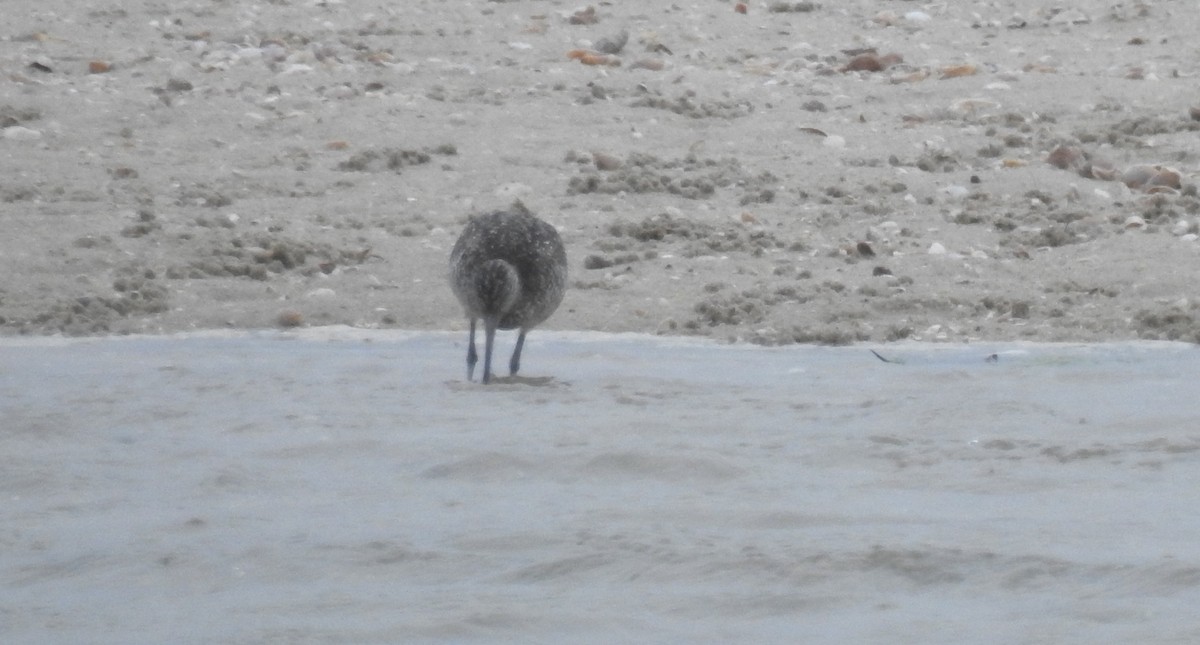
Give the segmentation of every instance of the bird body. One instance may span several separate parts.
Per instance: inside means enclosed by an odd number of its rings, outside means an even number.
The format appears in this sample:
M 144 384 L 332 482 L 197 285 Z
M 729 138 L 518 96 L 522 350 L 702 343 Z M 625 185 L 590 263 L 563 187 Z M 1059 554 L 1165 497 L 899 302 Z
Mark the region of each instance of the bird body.
M 451 287 L 470 322 L 470 333 L 467 359 L 468 379 L 472 379 L 477 357 L 475 349 L 476 322 L 482 319 L 485 331 L 484 384 L 490 380 L 494 336 L 497 329 L 519 329 L 518 339 L 510 362 L 510 373 L 514 374 L 519 370 L 520 355 L 527 332 L 550 317 L 562 301 L 566 286 L 567 264 L 565 250 L 556 229 L 521 207 L 506 211 L 498 211 L 471 218 L 450 254 L 450 275 Z

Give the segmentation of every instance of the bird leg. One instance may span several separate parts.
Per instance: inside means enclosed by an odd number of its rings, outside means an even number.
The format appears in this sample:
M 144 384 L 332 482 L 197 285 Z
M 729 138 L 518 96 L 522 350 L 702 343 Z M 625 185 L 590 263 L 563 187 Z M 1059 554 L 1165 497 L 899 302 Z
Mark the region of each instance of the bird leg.
M 471 318 L 470 323 L 469 342 L 466 361 L 467 361 L 467 367 L 468 381 L 473 380 L 473 372 L 478 359 L 475 343 L 476 319 Z
M 510 375 L 514 375 L 518 372 L 520 363 L 520 357 L 525 339 L 526 333 L 526 329 L 520 329 L 513 354 L 510 361 Z

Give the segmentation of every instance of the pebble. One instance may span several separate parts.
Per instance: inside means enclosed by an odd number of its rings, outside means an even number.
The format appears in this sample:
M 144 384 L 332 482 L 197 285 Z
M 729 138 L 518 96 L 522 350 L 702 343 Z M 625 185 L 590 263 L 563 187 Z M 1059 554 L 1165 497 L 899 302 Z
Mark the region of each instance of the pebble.
M 927 253 L 931 255 L 943 255 L 947 253 L 946 247 L 942 244 L 938 242 L 933 242 L 928 249 Z
M 624 164 L 621 160 L 615 156 L 600 152 L 592 152 L 593 162 L 597 169 L 607 171 L 619 169 Z
M 845 138 L 839 135 L 830 135 L 822 140 L 822 144 L 824 147 L 840 149 L 846 147 L 846 142 Z
M 277 317 L 277 322 L 280 327 L 289 328 L 297 327 L 303 324 L 303 316 L 298 311 L 292 310 L 284 310 L 279 313 Z
M 1080 24 L 1086 24 L 1091 22 L 1091 18 L 1082 11 L 1077 9 L 1067 9 L 1052 16 L 1048 22 L 1053 25 Z
M 940 192 L 950 199 L 955 200 L 959 200 L 963 199 L 969 195 L 969 189 L 960 185 L 951 185 L 942 188 L 938 191 Z
M 336 291 L 330 288 L 323 287 L 307 292 L 305 297 L 314 299 L 323 298 L 332 298 L 336 296 Z

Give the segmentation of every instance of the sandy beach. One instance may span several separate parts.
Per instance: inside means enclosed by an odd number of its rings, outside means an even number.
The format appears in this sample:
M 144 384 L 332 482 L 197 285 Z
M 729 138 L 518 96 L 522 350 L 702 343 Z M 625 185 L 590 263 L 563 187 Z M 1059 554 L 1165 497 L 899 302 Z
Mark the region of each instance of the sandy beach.
M 744 2 L 719 0 L 574 3 L 549 0 L 11 1 L 0 34 L 0 622 L 0 641 L 25 643 L 796 642 L 959 643 L 1197 643 L 1200 566 L 1195 554 L 1200 231 L 1197 15 L 1193 2 Z M 447 256 L 469 217 L 520 203 L 557 228 L 567 248 L 569 284 L 560 310 L 530 335 L 520 376 L 485 387 L 465 381 L 466 320 L 447 283 Z
M 628 7 L 550 2 L 196 2 L 179 4 L 39 2 L 11 15 L 0 37 L 1 207 L 7 235 L 0 257 L 0 330 L 8 334 L 160 333 L 194 329 L 271 327 L 280 323 L 412 329 L 461 329 L 466 324 L 446 284 L 446 255 L 468 215 L 509 206 L 516 198 L 561 230 L 573 275 L 567 301 L 546 328 L 702 336 L 767 344 L 892 341 L 1197 339 L 1195 278 L 1200 268 L 1200 206 L 1194 185 L 1198 143 L 1194 10 L 1188 3 L 1074 3 L 1069 10 L 1034 2 L 928 6 L 908 3 L 750 3 L 745 15 L 721 1 L 678 3 L 653 0 Z M 599 49 L 618 50 L 601 66 L 579 54 Z M 1169 175 L 1141 175 L 1156 164 Z

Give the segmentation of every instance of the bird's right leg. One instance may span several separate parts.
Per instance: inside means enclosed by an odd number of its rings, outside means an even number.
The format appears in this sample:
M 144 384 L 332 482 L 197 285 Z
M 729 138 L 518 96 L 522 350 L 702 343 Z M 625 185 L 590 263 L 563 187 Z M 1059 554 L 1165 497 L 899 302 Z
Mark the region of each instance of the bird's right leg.
M 467 365 L 468 381 L 472 381 L 474 369 L 478 359 L 475 343 L 476 319 L 472 317 L 470 321 L 469 341 L 466 361 Z
M 524 343 L 526 334 L 526 331 L 523 327 L 519 332 L 514 351 L 510 361 L 510 375 L 514 375 L 518 372 L 520 364 L 520 358 Z

